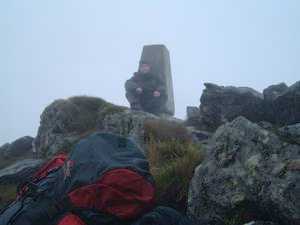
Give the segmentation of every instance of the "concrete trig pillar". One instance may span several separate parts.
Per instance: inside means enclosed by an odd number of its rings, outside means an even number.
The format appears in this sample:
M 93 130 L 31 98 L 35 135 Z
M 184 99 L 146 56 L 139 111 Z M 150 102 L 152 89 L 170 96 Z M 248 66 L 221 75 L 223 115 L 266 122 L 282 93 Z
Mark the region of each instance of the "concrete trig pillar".
M 143 49 L 141 57 L 140 62 L 146 62 L 151 65 L 152 70 L 153 74 L 160 76 L 165 85 L 168 98 L 167 102 L 166 102 L 165 106 L 162 107 L 162 113 L 164 113 L 173 116 L 175 112 L 174 96 L 173 89 L 173 84 L 171 71 L 170 58 L 169 52 L 167 48 L 163 45 L 147 45 L 143 47 Z

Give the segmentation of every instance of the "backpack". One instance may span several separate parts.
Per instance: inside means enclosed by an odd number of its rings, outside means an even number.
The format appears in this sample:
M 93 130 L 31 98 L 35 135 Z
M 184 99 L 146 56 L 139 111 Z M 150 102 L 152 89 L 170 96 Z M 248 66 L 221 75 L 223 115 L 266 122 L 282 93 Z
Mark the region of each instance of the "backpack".
M 142 152 L 134 142 L 127 138 L 109 133 L 95 133 L 77 143 L 68 156 L 64 154 L 57 155 L 50 161 L 43 166 L 35 173 L 31 179 L 20 187 L 16 200 L 3 211 L 0 216 L 0 225 L 17 225 L 54 224 L 64 215 L 71 212 L 87 223 L 92 220 L 98 217 L 102 220 L 113 221 L 131 221 L 148 212 L 154 207 L 155 199 L 155 191 L 154 182 L 149 170 L 148 162 Z

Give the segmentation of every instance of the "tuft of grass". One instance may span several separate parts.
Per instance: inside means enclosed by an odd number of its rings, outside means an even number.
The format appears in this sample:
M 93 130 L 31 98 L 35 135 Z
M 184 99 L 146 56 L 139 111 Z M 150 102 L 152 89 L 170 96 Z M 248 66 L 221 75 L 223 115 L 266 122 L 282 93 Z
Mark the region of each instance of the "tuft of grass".
M 106 106 L 107 104 L 111 104 L 101 98 L 97 97 L 89 96 L 72 96 L 74 97 L 70 97 L 68 100 L 80 108 L 82 108 L 88 111 L 96 111 L 100 108 L 102 108 Z
M 177 140 L 181 142 L 189 142 L 193 139 L 183 124 L 178 123 L 173 121 L 170 121 L 162 119 L 150 119 L 146 121 L 145 120 L 144 127 L 145 133 L 145 137 L 149 139 L 149 135 L 150 135 L 157 141 L 162 141 Z
M 17 186 L 13 184 L 9 184 L 5 185 L 0 185 L 0 209 L 1 209 L 10 203 L 15 200 L 16 196 L 17 188 Z
M 74 112 L 76 115 L 76 121 L 71 121 L 70 124 L 72 128 L 71 130 L 76 131 L 79 133 L 92 129 L 95 127 L 97 119 L 98 119 L 98 111 L 104 109 L 108 106 L 113 105 L 100 98 L 88 96 L 75 96 L 70 98 L 69 97 L 68 101 L 71 102 L 74 107 Z
M 183 212 L 186 210 L 189 185 L 189 183 L 193 175 L 195 167 L 200 164 L 202 157 L 200 146 L 192 142 L 192 140 L 184 126 L 180 124 L 168 121 L 151 121 L 146 124 L 145 132 L 147 151 L 147 156 L 149 161 L 150 169 L 156 183 L 157 193 L 157 199 L 158 203 L 164 205 L 172 207 Z

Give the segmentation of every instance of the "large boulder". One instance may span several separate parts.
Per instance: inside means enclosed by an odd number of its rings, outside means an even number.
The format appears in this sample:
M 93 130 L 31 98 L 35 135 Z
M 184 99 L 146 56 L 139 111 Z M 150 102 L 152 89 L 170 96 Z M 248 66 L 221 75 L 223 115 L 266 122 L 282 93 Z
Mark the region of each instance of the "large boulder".
M 35 142 L 35 148 L 39 155 L 43 157 L 50 157 L 60 151 L 64 151 L 69 149 L 79 140 L 83 137 L 95 131 L 97 126 L 102 122 L 106 115 L 115 113 L 123 110 L 124 107 L 119 107 L 107 102 L 100 98 L 84 96 L 80 96 L 74 97 L 65 100 L 61 99 L 55 101 L 44 110 L 41 116 L 40 126 L 38 132 Z
M 286 84 L 282 83 L 270 86 L 263 91 L 263 95 L 253 89 L 246 87 L 219 86 L 211 83 L 205 83 L 205 89 L 201 97 L 201 102 L 198 113 L 196 107 L 187 107 L 187 125 L 194 126 L 201 130 L 214 131 L 221 125 L 234 119 L 239 116 L 243 116 L 253 122 L 260 122 L 262 121 L 269 122 L 277 126 L 290 125 L 300 122 L 300 81 L 288 87 Z
M 271 102 L 275 100 L 278 97 L 288 90 L 288 86 L 284 83 L 280 83 L 278 84 L 269 86 L 269 87 L 263 90 L 264 100 Z
M 154 125 L 155 129 L 160 131 L 159 137 L 168 134 L 175 136 L 180 137 L 180 131 L 176 127 L 184 127 L 184 121 L 174 117 L 166 116 L 157 116 L 153 114 L 141 111 L 129 110 L 130 109 L 116 113 L 107 115 L 103 120 L 99 121 L 97 128 L 97 130 L 121 135 L 128 137 L 135 141 L 141 148 L 141 150 L 146 151 L 147 149 L 146 145 L 148 140 L 148 136 L 149 126 L 153 128 Z M 186 130 L 190 134 L 191 136 L 191 130 Z M 176 131 L 179 134 L 175 134 Z M 173 137 L 167 137 L 171 139 Z
M 26 159 L 34 158 L 35 154 L 33 150 L 33 144 L 34 138 L 33 138 L 29 136 L 25 136 L 20 138 L 11 143 L 7 143 L 0 147 L 0 169 L 2 169 L 11 165 L 19 160 Z
M 198 166 L 191 182 L 189 195 L 188 210 L 189 214 L 211 221 L 211 224 L 224 224 L 229 221 L 239 221 L 240 224 L 256 220 L 270 221 L 284 225 L 295 225 L 300 223 L 300 146 L 282 141 L 282 139 L 270 132 L 242 117 L 238 117 L 233 121 L 218 128 L 212 139 L 207 151 L 207 155 L 203 163 Z
M 200 112 L 200 111 L 199 107 L 189 106 L 187 106 L 186 111 L 186 120 L 185 122 L 187 126 L 200 127 L 201 127 Z
M 186 111 L 187 117 L 187 119 L 193 119 L 198 117 L 200 112 L 198 107 L 188 106 Z
M 221 125 L 227 122 L 232 120 L 238 116 L 244 116 L 252 121 L 259 121 L 262 119 L 263 109 L 263 95 L 253 89 L 245 87 L 235 87 L 229 86 L 225 87 L 210 83 L 205 83 L 206 88 L 203 92 L 201 99 L 199 124 L 199 128 L 204 130 L 213 131 Z
M 283 125 L 289 125 L 293 124 L 298 123 L 300 122 L 300 81 L 298 81 L 287 89 L 286 91 L 273 100 L 273 101 L 270 108 L 274 114 L 274 116 L 276 124 Z
M 152 114 L 146 112 L 138 111 L 125 110 L 124 112 L 117 113 L 106 116 L 106 117 L 103 121 L 103 127 L 99 126 L 99 130 L 104 130 L 102 131 L 123 135 L 132 138 L 138 145 L 143 146 L 144 142 L 144 125 L 147 120 L 157 119 L 160 118 Z
M 29 136 L 26 136 L 19 138 L 10 144 L 7 144 L 3 146 L 2 155 L 5 157 L 18 157 L 33 154 L 33 152 L 32 150 L 34 138 L 33 138 Z
M 170 121 L 176 123 L 182 123 L 182 121 L 176 119 L 171 117 L 167 117 L 163 119 L 157 116 L 146 112 L 140 111 L 125 110 L 125 111 L 109 115 L 108 114 L 102 122 L 98 125 L 97 129 L 102 131 L 107 132 L 123 135 L 128 137 L 134 140 L 138 145 L 142 147 L 141 149 L 145 150 L 145 136 L 146 138 L 145 129 L 145 124 L 150 121 L 162 121 L 160 120 Z
M 287 141 L 296 143 L 300 145 L 300 123 L 297 123 L 297 124 L 281 127 L 278 131 L 278 132 L 282 137 L 286 138 Z

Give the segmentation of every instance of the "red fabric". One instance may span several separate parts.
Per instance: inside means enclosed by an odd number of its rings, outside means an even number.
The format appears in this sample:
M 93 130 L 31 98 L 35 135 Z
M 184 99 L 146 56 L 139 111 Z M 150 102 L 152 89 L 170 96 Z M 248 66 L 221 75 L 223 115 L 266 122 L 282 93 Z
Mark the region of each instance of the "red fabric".
M 70 213 L 70 214 L 65 215 L 59 222 L 57 225 L 86 225 L 79 217 L 75 215 Z
M 60 154 L 56 156 L 51 160 L 42 166 L 34 175 L 34 179 L 41 179 L 47 176 L 48 172 L 52 170 L 60 167 L 63 166 L 64 163 L 67 158 L 67 155 L 65 154 Z
M 143 177 L 134 171 L 127 169 L 116 169 L 109 171 L 98 181 L 94 184 L 88 185 L 77 189 L 70 193 L 69 194 L 70 200 L 75 207 L 86 208 L 93 208 L 103 212 L 111 214 L 123 219 L 132 219 L 151 209 L 153 207 L 155 199 L 155 191 L 154 186 Z
M 32 182 L 36 182 L 47 176 L 50 171 L 54 169 L 58 168 L 62 166 L 67 158 L 67 155 L 65 154 L 60 154 L 54 157 L 54 158 L 46 163 L 33 175 L 33 179 Z M 17 194 L 17 198 L 21 197 L 25 193 L 27 192 L 28 188 L 28 186 L 26 185 L 24 186 L 23 186 Z

